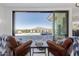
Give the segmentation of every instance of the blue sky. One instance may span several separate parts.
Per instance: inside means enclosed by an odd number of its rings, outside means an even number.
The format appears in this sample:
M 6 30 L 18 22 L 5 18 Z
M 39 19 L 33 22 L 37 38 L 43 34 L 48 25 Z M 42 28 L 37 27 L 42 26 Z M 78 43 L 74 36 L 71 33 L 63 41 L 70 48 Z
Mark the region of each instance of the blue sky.
M 23 29 L 28 28 L 29 30 L 29 28 L 42 27 L 48 28 L 52 28 L 52 23 L 49 21 L 48 20 L 49 13 L 35 13 L 29 12 L 31 13 L 23 12 L 16 12 L 15 15 L 16 15 L 15 18 L 15 29 L 21 29 L 25 28 Z

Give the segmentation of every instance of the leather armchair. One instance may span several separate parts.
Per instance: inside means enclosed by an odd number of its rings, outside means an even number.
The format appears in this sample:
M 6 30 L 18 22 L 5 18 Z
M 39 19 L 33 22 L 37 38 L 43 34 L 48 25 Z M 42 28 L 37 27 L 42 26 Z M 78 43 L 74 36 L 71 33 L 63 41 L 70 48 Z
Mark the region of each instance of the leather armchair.
M 53 55 L 58 56 L 65 56 L 69 55 L 68 51 L 70 47 L 73 43 L 73 39 L 71 38 L 66 38 L 66 39 L 63 44 L 63 45 L 56 44 L 55 41 L 51 41 L 49 40 L 47 41 L 48 47 L 48 51 L 52 53 Z
M 20 44 L 17 43 L 15 37 L 13 36 L 8 36 L 7 38 L 8 46 L 13 53 L 14 56 L 23 56 L 27 54 L 30 50 L 30 45 L 31 47 L 32 40 L 30 40 L 24 43 Z

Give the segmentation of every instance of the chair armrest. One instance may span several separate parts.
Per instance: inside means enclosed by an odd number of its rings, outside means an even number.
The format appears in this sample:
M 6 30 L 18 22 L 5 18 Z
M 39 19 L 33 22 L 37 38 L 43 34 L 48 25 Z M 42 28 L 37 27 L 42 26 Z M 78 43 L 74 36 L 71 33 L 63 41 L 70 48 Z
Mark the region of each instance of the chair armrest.
M 24 51 L 25 53 L 28 47 L 28 45 L 26 45 L 25 43 L 20 45 L 16 48 L 15 47 L 15 51 L 14 52 L 16 56 L 21 55 Z
M 58 45 L 55 45 L 56 48 L 61 51 L 65 50 L 62 46 Z
M 66 50 L 63 46 L 62 48 L 62 45 L 57 44 L 53 41 L 47 41 L 47 43 L 49 47 L 49 51 L 55 55 L 65 55 L 66 54 Z
M 32 42 L 32 40 L 30 40 L 22 44 L 16 48 L 15 49 L 14 53 L 15 53 L 16 56 L 20 55 L 24 55 L 27 54 L 30 49 L 29 49 Z
M 56 44 L 53 40 L 51 43 L 50 41 L 51 48 L 53 48 L 57 50 L 62 51 L 66 49 L 61 46 L 63 45 Z

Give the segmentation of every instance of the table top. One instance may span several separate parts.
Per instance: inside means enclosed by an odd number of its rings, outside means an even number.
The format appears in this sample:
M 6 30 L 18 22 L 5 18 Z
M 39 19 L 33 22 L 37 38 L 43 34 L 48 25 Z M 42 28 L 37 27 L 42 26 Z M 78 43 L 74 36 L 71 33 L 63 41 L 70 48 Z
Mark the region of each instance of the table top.
M 48 48 L 48 46 L 46 42 L 45 43 L 44 41 L 42 46 L 36 46 L 34 41 L 31 45 L 31 48 Z

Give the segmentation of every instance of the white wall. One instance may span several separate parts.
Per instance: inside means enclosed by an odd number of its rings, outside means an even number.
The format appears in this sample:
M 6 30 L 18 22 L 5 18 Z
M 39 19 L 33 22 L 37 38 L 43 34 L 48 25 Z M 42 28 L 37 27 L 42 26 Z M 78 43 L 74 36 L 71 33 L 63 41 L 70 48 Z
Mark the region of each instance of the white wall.
M 11 19 L 7 19 L 10 18 L 8 12 L 9 14 L 8 9 L 7 11 L 5 7 L 1 7 L 0 5 L 0 35 L 7 34 L 7 35 L 11 35 Z M 7 18 L 7 16 L 8 16 L 8 17 Z
M 5 10 L 5 14 L 4 13 L 0 14 L 2 15 L 3 18 L 3 15 L 2 14 L 6 15 L 5 16 L 5 18 L 4 22 L 7 22 L 3 25 L 1 26 L 5 28 L 0 29 L 3 31 L 0 31 L 1 34 L 3 34 L 3 32 L 9 35 L 11 35 L 12 31 L 12 11 L 16 10 L 25 11 L 23 10 L 28 11 L 37 11 L 35 10 L 40 11 L 48 11 L 61 10 L 69 10 L 69 36 L 72 36 L 72 9 L 68 8 L 27 8 L 15 7 L 6 7 Z M 0 8 L 0 10 L 1 10 L 1 9 Z M 3 30 L 4 29 L 6 30 Z
M 4 17 L 5 18 L 4 12 L 4 8 L 2 7 L 0 7 L 0 35 L 2 35 L 3 34 L 5 30 L 4 31 L 5 23 Z

